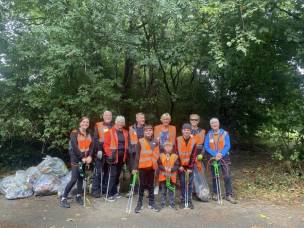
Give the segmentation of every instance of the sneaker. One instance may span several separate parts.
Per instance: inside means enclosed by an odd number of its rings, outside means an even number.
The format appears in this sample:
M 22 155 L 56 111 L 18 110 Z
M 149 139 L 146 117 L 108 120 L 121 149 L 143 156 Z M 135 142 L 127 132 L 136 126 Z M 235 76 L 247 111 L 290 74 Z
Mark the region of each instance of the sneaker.
M 228 196 L 226 196 L 226 200 L 233 204 L 237 204 L 237 201 L 230 195 Z
M 135 209 L 135 213 L 140 213 L 140 212 L 143 208 L 142 204 L 140 203 L 138 203 Z
M 108 197 L 106 200 L 106 198 L 104 199 L 108 202 L 115 202 L 116 198 L 113 196 Z
M 188 203 L 188 207 L 191 209 L 194 209 L 194 206 L 192 202 L 191 201 Z
M 67 199 L 63 198 L 65 199 L 61 199 L 60 202 L 60 206 L 64 208 L 70 208 L 70 204 L 68 203 Z
M 101 194 L 97 192 L 95 192 L 91 194 L 92 196 L 92 197 L 96 198 L 100 198 L 101 196 Z
M 147 207 L 155 212 L 159 212 L 160 210 L 160 208 L 155 204 L 157 203 L 152 203 L 148 205 L 149 206 Z
M 170 208 L 174 210 L 177 210 L 176 206 L 174 204 L 170 204 L 169 207 Z
M 84 205 L 84 202 L 82 196 L 78 195 L 80 196 L 76 196 L 76 198 L 75 198 L 77 203 L 82 206 Z
M 117 193 L 113 196 L 117 199 L 120 199 L 122 196 L 118 193 Z

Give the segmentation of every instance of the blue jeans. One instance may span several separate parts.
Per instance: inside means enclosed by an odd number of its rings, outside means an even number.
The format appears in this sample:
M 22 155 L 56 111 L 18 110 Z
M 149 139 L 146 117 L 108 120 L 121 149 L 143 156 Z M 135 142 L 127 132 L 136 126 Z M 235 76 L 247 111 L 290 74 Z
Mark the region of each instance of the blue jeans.
M 167 192 L 168 190 L 169 200 L 169 205 L 173 206 L 175 205 L 174 200 L 174 195 L 175 197 L 174 191 L 171 190 L 166 187 L 166 181 L 162 181 L 164 182 L 160 182 L 161 196 L 161 203 L 164 207 L 165 206 L 167 199 Z M 175 184 L 171 183 L 172 186 L 175 187 Z
M 186 189 L 185 176 L 185 172 L 179 172 L 179 175 L 181 187 L 181 202 L 184 203 L 185 201 L 185 193 Z M 188 194 L 188 203 L 192 201 L 193 182 L 193 173 L 190 173 L 189 176 Z
M 225 162 L 225 166 L 224 164 L 220 162 L 220 167 L 219 174 L 220 172 L 220 177 L 223 176 L 225 186 L 226 196 L 232 195 L 233 194 L 232 185 L 232 181 L 230 169 L 231 163 L 230 161 L 224 160 Z M 215 175 L 213 166 L 211 164 L 211 170 L 213 186 L 213 193 L 216 194 L 217 194 L 217 190 L 216 183 Z M 219 179 L 220 181 L 220 178 Z

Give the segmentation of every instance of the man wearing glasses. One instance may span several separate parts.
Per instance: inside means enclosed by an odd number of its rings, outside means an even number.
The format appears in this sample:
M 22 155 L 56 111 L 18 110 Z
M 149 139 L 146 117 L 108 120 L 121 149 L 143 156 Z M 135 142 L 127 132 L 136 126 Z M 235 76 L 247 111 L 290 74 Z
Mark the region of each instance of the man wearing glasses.
M 202 156 L 204 152 L 204 148 L 203 146 L 205 137 L 205 133 L 206 133 L 204 129 L 200 128 L 198 125 L 200 121 L 200 116 L 197 114 L 191 114 L 190 117 L 191 131 L 191 135 L 195 138 L 197 145 L 197 154 L 199 155 L 201 154 Z

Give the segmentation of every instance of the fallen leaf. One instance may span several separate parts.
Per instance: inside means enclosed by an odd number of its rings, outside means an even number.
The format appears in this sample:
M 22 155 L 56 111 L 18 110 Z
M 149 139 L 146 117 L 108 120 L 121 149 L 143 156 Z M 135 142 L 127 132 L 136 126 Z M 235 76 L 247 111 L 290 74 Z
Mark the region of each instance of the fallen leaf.
M 66 221 L 75 221 L 71 218 L 67 218 Z
M 260 214 L 260 217 L 263 218 L 267 218 L 267 216 L 263 214 Z

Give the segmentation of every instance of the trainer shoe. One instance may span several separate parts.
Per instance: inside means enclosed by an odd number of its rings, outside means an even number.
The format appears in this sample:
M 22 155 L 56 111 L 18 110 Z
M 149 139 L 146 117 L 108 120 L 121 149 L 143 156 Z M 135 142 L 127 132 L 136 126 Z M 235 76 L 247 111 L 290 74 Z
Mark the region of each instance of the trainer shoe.
M 190 209 L 194 209 L 194 206 L 191 200 L 188 204 L 188 206 Z
M 138 203 L 135 209 L 135 213 L 140 213 L 140 212 L 143 208 L 142 203 Z
M 60 201 L 60 206 L 64 208 L 70 208 L 70 204 L 68 202 L 66 198 L 62 198 Z
M 156 204 L 155 202 L 150 204 L 149 203 L 148 208 L 154 211 L 155 212 L 159 212 L 160 210 L 160 209 Z
M 82 206 L 84 205 L 84 203 L 83 199 L 81 195 L 77 195 L 79 196 L 75 196 L 77 197 L 75 198 L 77 203 Z
M 237 204 L 237 202 L 230 194 L 228 197 L 227 195 L 225 199 L 228 201 L 233 204 Z
M 117 193 L 113 196 L 117 199 L 120 199 L 122 196 L 118 193 Z
M 169 207 L 170 208 L 174 210 L 177 210 L 176 206 L 174 205 L 176 204 L 170 204 Z
M 110 196 L 110 197 L 104 199 L 108 202 L 115 202 L 116 198 L 114 196 Z

